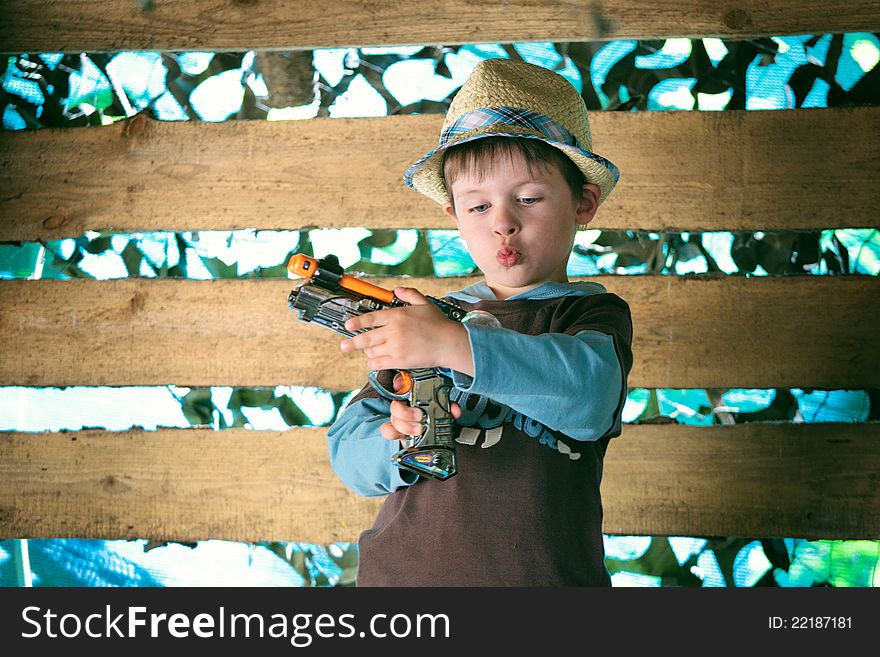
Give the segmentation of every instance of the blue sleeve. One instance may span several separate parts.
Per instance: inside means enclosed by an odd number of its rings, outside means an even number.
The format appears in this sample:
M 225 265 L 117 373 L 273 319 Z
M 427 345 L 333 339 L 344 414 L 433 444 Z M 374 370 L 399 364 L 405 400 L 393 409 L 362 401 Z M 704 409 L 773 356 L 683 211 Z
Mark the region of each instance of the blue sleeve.
M 390 418 L 390 402 L 381 398 L 364 398 L 349 404 L 343 411 L 328 431 L 327 440 L 331 466 L 343 483 L 356 494 L 368 497 L 384 496 L 403 486 L 412 485 L 418 478 L 417 474 L 404 471 L 392 463 L 391 456 L 400 449 L 400 443 L 383 438 L 378 428 Z
M 483 395 L 545 425 L 578 440 L 598 440 L 619 423 L 617 410 L 626 394 L 621 366 L 616 353 L 612 336 L 599 331 L 583 330 L 574 335 L 551 333 L 534 336 L 521 334 L 513 330 L 465 324 L 474 360 L 474 378 L 453 370 L 452 375 L 455 386 L 465 392 Z

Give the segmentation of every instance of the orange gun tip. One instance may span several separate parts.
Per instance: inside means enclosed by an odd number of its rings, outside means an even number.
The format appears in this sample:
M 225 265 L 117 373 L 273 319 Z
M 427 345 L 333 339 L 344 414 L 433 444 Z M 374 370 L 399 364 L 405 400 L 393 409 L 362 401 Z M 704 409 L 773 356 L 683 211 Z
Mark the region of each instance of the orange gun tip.
M 309 278 L 314 274 L 318 267 L 318 263 L 316 259 L 310 257 L 300 253 L 291 257 L 288 263 L 287 268 L 289 273 L 302 278 Z

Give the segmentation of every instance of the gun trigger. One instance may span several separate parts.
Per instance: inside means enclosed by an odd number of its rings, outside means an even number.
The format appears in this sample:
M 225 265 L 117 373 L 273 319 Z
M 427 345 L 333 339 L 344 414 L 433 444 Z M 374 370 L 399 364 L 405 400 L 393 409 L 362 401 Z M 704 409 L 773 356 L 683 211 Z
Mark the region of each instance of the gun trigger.
M 395 392 L 409 396 L 409 395 L 413 388 L 414 384 L 413 378 L 409 372 L 404 370 L 399 370 L 402 380 L 401 386 L 400 390 L 396 390 Z
M 374 370 L 369 373 L 368 378 L 370 383 L 376 392 L 382 397 L 386 399 L 392 400 L 409 401 L 409 392 L 399 394 L 384 387 L 379 380 L 380 371 Z M 411 376 L 409 381 L 412 381 Z

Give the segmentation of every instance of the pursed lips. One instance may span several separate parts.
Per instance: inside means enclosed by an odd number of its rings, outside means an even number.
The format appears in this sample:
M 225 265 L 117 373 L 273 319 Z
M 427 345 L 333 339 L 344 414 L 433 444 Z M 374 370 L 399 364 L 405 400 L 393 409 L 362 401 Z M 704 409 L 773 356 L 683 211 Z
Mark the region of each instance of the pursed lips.
M 509 246 L 505 246 L 497 250 L 496 259 L 502 266 L 509 267 L 515 265 L 520 259 L 522 254 L 517 250 Z

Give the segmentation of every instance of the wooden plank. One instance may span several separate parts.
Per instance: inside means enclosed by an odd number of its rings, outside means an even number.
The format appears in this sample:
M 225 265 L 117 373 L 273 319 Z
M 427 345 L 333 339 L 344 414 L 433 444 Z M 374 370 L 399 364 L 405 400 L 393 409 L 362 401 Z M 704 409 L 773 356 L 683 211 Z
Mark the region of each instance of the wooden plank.
M 378 507 L 376 500 L 360 498 L 347 491 L 331 472 L 323 430 L 303 428 L 282 433 L 239 430 L 216 432 L 201 429 L 114 433 L 93 430 L 67 434 L 1 434 L 0 527 L 11 536 L 151 538 L 257 540 L 328 542 L 348 540 L 361 528 L 370 525 Z
M 473 2 L 461 0 L 414 4 L 385 0 L 339 0 L 321 3 L 296 3 L 295 8 L 282 0 L 211 0 L 137 3 L 114 0 L 5 0 L 0 6 L 6 20 L 0 24 L 0 43 L 7 52 L 154 50 L 220 50 L 281 49 L 373 45 L 537 41 L 573 41 L 620 38 L 657 38 L 673 36 L 720 36 L 738 38 L 767 35 L 878 30 L 880 26 L 880 10 L 873 1 L 851 0 L 842 4 L 781 0 L 771 3 L 743 0 L 734 5 L 700 0 L 645 4 L 636 0 L 617 0 L 602 4 L 580 0 L 528 0 Z
M 369 228 L 452 228 L 452 224 L 436 203 L 406 187 L 401 178 L 407 166 L 436 144 L 443 117 L 432 114 L 352 119 L 314 119 L 303 121 L 158 122 L 141 115 L 113 126 L 0 133 L 0 241 L 45 240 L 81 235 L 85 230 L 112 230 L 118 232 L 242 229 L 290 229 L 362 226 Z M 620 166 L 622 179 L 591 225 L 595 228 L 696 231 L 810 229 L 876 226 L 874 210 L 880 203 L 880 152 L 875 135 L 880 134 L 880 107 L 772 111 L 593 113 L 594 148 Z
M 34 434 L 0 434 L 0 537 L 144 538 L 189 541 L 204 539 L 304 541 L 322 543 L 353 540 L 370 525 L 381 500 L 360 498 L 346 490 L 329 468 L 323 429 L 297 429 L 285 432 L 184 430 Z M 703 427 L 675 425 L 628 425 L 608 449 L 602 486 L 606 534 L 860 539 L 880 537 L 880 423 L 863 424 L 756 424 Z
M 340 338 L 329 330 L 299 322 L 285 301 L 294 281 L 264 279 L 201 281 L 161 279 L 127 279 L 111 281 L 5 281 L 0 287 L 0 385 L 59 386 L 82 385 L 217 385 L 242 386 L 307 385 L 333 390 L 359 389 L 366 380 L 366 359 L 360 354 L 343 354 L 339 349 Z M 880 388 L 880 342 L 876 329 L 876 309 L 880 304 L 880 280 L 873 277 L 740 277 L 608 276 L 594 279 L 629 302 L 633 314 L 635 364 L 629 380 L 629 386 L 674 388 L 769 387 Z M 387 288 L 404 282 L 434 296 L 462 288 L 474 279 L 397 279 L 370 279 Z
M 647 535 L 773 537 L 820 539 L 878 538 L 880 534 L 880 439 L 880 424 L 798 424 L 770 423 L 703 427 L 653 425 L 625 427 L 623 435 L 609 446 L 603 482 L 606 533 Z

